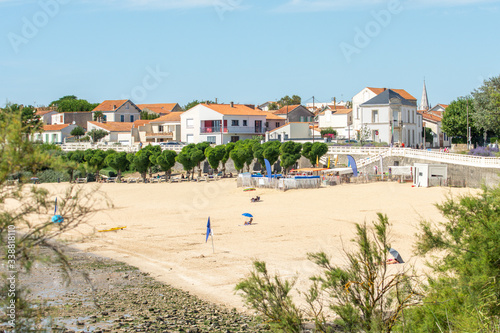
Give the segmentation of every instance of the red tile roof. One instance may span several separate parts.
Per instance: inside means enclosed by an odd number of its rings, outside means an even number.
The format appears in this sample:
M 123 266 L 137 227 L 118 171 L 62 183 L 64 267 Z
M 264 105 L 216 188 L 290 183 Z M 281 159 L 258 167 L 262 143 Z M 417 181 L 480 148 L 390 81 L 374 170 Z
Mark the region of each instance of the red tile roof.
M 266 116 L 266 120 L 281 120 L 285 121 L 286 119 L 284 117 L 268 112 L 267 112 L 268 114 Z
M 251 108 L 245 105 L 234 104 L 232 108 L 230 104 L 200 104 L 202 105 L 224 115 L 258 115 L 267 116 L 268 112 L 257 109 Z
M 348 114 L 352 112 L 352 109 L 338 109 L 335 111 L 336 110 L 331 110 L 333 115 L 338 114 Z M 326 110 L 320 113 L 318 114 L 320 115 L 324 115 L 326 111 Z
M 292 111 L 300 106 L 301 105 L 288 105 L 290 106 L 285 106 L 278 110 L 273 112 L 275 114 L 286 114 Z
M 128 101 L 129 100 L 106 100 L 97 106 L 93 111 L 113 111 L 118 108 L 120 107 Z
M 133 122 L 134 126 L 132 127 L 137 128 L 140 126 L 144 126 L 144 125 L 149 123 L 153 121 L 151 120 L 137 120 Z
M 416 98 L 414 97 L 403 89 L 392 89 L 392 88 L 390 89 L 394 91 L 397 93 L 407 100 L 416 101 Z M 378 95 L 388 89 L 386 88 L 380 88 L 366 87 L 369 89 L 377 95 Z
M 170 112 L 175 108 L 178 103 L 164 103 L 160 104 L 138 104 L 137 106 L 142 110 L 147 109 L 158 114 L 166 114 Z
M 134 126 L 134 123 L 130 122 L 109 122 L 103 123 L 92 121 L 88 122 L 108 131 L 113 132 L 130 132 Z
M 435 122 L 441 122 L 442 118 L 430 113 L 424 112 L 421 111 L 423 110 L 416 111 L 419 113 L 423 116 L 423 120 L 425 120 Z
M 181 118 L 180 117 L 183 112 L 172 112 L 168 114 L 155 119 L 150 122 L 154 123 L 173 122 L 180 122 Z
M 55 125 L 43 125 L 43 130 L 46 131 L 59 131 L 69 126 L 69 124 L 57 124 Z

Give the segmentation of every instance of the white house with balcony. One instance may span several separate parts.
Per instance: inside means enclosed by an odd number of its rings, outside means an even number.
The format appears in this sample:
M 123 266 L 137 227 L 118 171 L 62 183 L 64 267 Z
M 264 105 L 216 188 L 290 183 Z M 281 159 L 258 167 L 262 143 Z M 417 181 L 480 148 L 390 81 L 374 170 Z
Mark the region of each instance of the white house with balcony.
M 181 116 L 182 112 L 173 112 L 153 120 L 143 121 L 136 121 L 133 131 L 136 142 L 155 143 L 174 141 L 181 141 Z
M 422 144 L 422 129 L 419 125 L 420 120 L 418 116 L 416 101 L 408 100 L 404 98 L 394 90 L 388 89 L 379 94 L 366 102 L 360 105 L 360 117 L 362 121 L 360 129 L 366 127 L 370 133 L 368 138 L 376 142 L 381 142 L 408 147 Z
M 337 138 L 346 138 L 350 139 L 356 136 L 352 127 L 352 109 L 344 109 L 332 110 L 328 108 L 317 116 L 318 121 L 318 125 L 319 129 L 332 128 L 337 131 Z
M 251 108 L 245 105 L 230 103 L 232 104 L 200 104 L 184 112 L 180 115 L 181 121 L 181 137 L 183 142 L 192 143 L 207 142 L 219 145 L 246 139 L 250 139 L 255 136 L 264 136 L 266 131 L 265 127 L 267 112 Z

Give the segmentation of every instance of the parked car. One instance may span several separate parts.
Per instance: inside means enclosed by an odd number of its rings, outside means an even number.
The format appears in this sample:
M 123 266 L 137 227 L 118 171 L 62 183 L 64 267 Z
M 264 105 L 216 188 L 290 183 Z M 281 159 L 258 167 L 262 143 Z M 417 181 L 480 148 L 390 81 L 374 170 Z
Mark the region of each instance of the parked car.
M 163 146 L 179 146 L 183 145 L 183 144 L 177 141 L 170 141 L 166 142 L 160 142 L 160 145 Z

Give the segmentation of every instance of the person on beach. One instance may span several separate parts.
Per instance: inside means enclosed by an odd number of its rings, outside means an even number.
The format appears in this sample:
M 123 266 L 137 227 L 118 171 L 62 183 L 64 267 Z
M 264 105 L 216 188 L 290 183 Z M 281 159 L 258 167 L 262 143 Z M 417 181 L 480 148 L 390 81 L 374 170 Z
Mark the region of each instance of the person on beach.
M 244 225 L 251 225 L 253 221 L 253 219 L 251 216 L 250 220 L 245 222 Z

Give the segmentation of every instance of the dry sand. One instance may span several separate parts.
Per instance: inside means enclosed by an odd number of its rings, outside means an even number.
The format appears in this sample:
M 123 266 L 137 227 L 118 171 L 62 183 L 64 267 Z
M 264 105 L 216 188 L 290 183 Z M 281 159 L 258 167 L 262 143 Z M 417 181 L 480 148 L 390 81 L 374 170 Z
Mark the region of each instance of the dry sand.
M 446 197 L 478 192 L 473 189 L 445 188 L 414 188 L 409 184 L 390 183 L 350 184 L 325 188 L 282 192 L 271 190 L 259 190 L 247 193 L 237 187 L 234 178 L 215 182 L 159 184 L 102 184 L 100 190 L 106 193 L 114 203 L 116 208 L 97 213 L 88 224 L 97 231 L 126 225 L 124 230 L 113 232 L 98 232 L 90 239 L 76 245 L 80 249 L 123 261 L 151 274 L 154 278 L 195 294 L 206 300 L 243 310 L 242 298 L 234 292 L 235 285 L 251 271 L 253 259 L 266 261 L 270 272 L 278 272 L 285 277 L 291 277 L 299 273 L 298 288 L 305 290 L 309 277 L 317 271 L 316 266 L 307 260 L 307 252 L 322 251 L 330 254 L 334 263 L 341 264 L 345 262 L 342 247 L 350 247 L 355 230 L 355 223 L 370 222 L 376 219 L 376 212 L 387 214 L 392 225 L 392 246 L 398 250 L 405 261 L 413 263 L 421 270 L 424 266 L 423 260 L 414 256 L 412 248 L 419 221 L 424 219 L 436 222 L 444 220 L 434 204 L 443 201 Z M 210 240 L 205 244 L 206 225 L 209 215 L 214 233 L 215 254 Z M 241 213 L 251 213 L 254 217 L 254 226 L 241 226 L 245 220 Z M 54 192 L 62 192 L 67 184 L 43 185 Z M 250 203 L 250 197 L 261 195 L 262 202 Z

